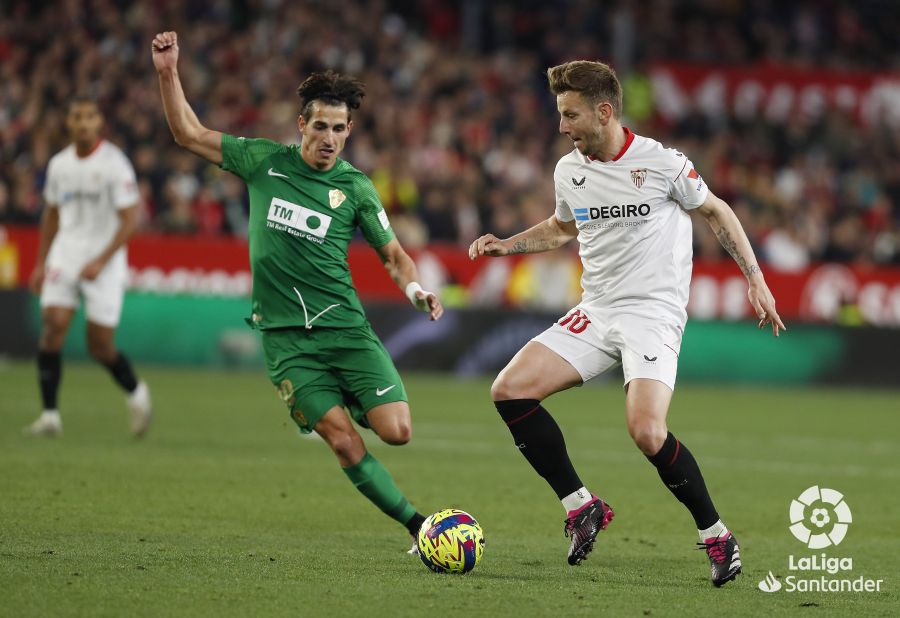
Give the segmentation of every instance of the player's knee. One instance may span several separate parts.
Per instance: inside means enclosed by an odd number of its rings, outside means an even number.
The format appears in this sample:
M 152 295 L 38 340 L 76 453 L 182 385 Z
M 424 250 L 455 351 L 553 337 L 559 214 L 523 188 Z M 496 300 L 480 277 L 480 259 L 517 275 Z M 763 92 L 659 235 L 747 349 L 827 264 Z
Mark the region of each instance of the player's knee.
M 392 445 L 403 445 L 409 442 L 412 436 L 412 429 L 411 424 L 408 419 L 398 419 L 391 427 L 388 431 L 380 435 L 381 439 L 386 443 Z
M 515 375 L 504 369 L 497 377 L 494 381 L 491 387 L 491 394 L 493 401 L 503 401 L 517 399 L 527 398 L 520 380 L 517 379 Z
M 653 455 L 659 452 L 665 442 L 667 435 L 667 429 L 665 425 L 651 420 L 645 420 L 641 419 L 629 422 L 628 426 L 629 432 L 637 447 L 646 455 Z
M 64 333 L 60 333 L 49 331 L 45 328 L 41 334 L 39 340 L 39 349 L 44 352 L 59 352 L 63 346 L 65 337 Z
M 330 447 L 342 464 L 346 463 L 351 465 L 361 460 L 365 453 L 365 447 L 360 436 L 355 432 L 341 432 L 332 435 L 324 436 Z
M 107 341 L 88 337 L 87 344 L 89 354 L 97 361 L 104 364 L 108 364 L 114 361 L 117 353 L 114 345 Z
M 62 348 L 65 338 L 67 330 L 67 322 L 51 318 L 45 318 L 44 320 L 39 342 L 40 350 L 52 352 L 58 351 Z

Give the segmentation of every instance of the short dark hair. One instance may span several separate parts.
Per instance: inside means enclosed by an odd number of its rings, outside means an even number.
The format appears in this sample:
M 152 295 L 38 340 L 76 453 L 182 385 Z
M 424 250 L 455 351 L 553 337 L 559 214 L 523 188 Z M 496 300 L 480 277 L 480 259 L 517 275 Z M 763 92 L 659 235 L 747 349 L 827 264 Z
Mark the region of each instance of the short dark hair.
M 101 112 L 99 103 L 96 97 L 86 93 L 78 93 L 71 97 L 68 104 L 67 111 L 71 112 L 74 106 L 84 104 L 92 104 Z
M 311 104 L 315 101 L 320 101 L 328 105 L 346 105 L 348 112 L 348 120 L 350 119 L 351 111 L 360 107 L 362 99 L 365 95 L 365 85 L 357 79 L 337 73 L 331 70 L 311 74 L 298 88 L 297 93 L 301 100 L 301 114 L 307 122 L 312 114 Z
M 593 105 L 603 102 L 608 102 L 612 107 L 617 118 L 622 116 L 622 88 L 615 72 L 610 66 L 602 62 L 578 60 L 551 67 L 547 71 L 550 89 L 555 96 L 568 91 L 578 92 Z

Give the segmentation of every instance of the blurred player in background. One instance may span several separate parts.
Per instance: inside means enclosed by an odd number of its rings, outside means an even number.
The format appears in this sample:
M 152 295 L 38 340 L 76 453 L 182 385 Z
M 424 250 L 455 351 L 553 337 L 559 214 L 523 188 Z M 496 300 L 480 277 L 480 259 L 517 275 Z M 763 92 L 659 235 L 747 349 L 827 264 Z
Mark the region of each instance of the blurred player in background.
M 73 316 L 83 296 L 87 323 L 87 346 L 91 355 L 109 370 L 116 383 L 126 391 L 132 431 L 138 438 L 146 432 L 151 418 L 151 405 L 148 386 L 138 379 L 129 361 L 115 346 L 114 337 L 121 313 L 127 276 L 126 243 L 135 231 L 138 221 L 138 193 L 134 168 L 120 149 L 100 136 L 103 119 L 97 103 L 89 97 L 77 97 L 70 102 L 66 122 L 73 143 L 50 159 L 44 191 L 45 207 L 41 223 L 38 262 L 30 280 L 31 289 L 40 295 L 42 323 L 37 360 L 43 412 L 25 431 L 28 435 L 54 436 L 63 432 L 57 401 L 61 375 L 61 351 Z
M 548 220 L 503 241 L 490 234 L 478 238 L 469 248 L 470 258 L 549 251 L 578 237 L 583 267 L 583 299 L 565 317 L 529 342 L 500 373 L 491 388 L 495 406 L 509 428 L 521 453 L 556 492 L 567 512 L 565 531 L 572 538 L 567 561 L 574 566 L 586 558 L 598 533 L 614 518 L 610 506 L 586 489 L 570 461 L 561 430 L 540 402 L 554 393 L 576 386 L 621 364 L 624 370 L 626 419 L 630 435 L 672 493 L 690 510 L 711 565 L 711 582 L 717 587 L 735 578 L 742 569 L 738 544 L 717 513 L 697 463 L 688 449 L 667 430 L 666 418 L 675 383 L 678 357 L 685 322 L 692 264 L 692 228 L 688 213 L 700 213 L 749 280 L 749 299 L 762 327 L 771 323 L 775 337 L 784 327 L 742 226 L 729 206 L 711 193 L 686 156 L 649 138 L 636 135 L 620 124 L 623 92 L 613 69 L 599 62 L 575 61 L 548 69 L 550 88 L 557 98 L 561 132 L 571 138 L 576 148 L 560 160 L 555 171 L 556 212 Z
M 298 127 L 303 141 L 300 146 L 289 146 L 265 139 L 245 139 L 207 129 L 199 121 L 184 96 L 177 69 L 178 49 L 176 32 L 158 33 L 152 44 L 153 61 L 158 73 L 165 114 L 177 144 L 244 179 L 250 194 L 249 249 L 253 283 L 251 324 L 261 332 L 269 376 L 302 433 L 317 432 L 333 450 L 343 471 L 360 492 L 388 515 L 404 525 L 414 538 L 423 519 L 396 486 L 389 472 L 369 452 L 350 419 L 372 430 L 387 444 L 406 444 L 412 435 L 408 397 L 394 364 L 368 322 L 352 282 L 346 260 L 348 246 L 357 227 L 379 255 L 393 280 L 417 308 L 428 313 L 434 321 L 444 312 L 436 296 L 421 289 L 415 264 L 395 239 L 386 214 L 369 178 L 339 157 L 352 128 L 351 110 L 358 108 L 365 93 L 361 82 L 332 72 L 312 74 L 298 89 L 301 105 Z

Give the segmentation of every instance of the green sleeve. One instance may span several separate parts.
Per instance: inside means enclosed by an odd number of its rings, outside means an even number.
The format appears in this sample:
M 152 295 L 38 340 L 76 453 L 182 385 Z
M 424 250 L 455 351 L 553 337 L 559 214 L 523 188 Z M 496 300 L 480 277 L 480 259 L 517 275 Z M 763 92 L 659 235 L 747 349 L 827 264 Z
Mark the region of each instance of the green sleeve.
M 377 193 L 371 181 L 366 177 L 362 175 L 356 183 L 358 223 L 367 242 L 374 248 L 380 247 L 391 241 L 395 237 L 388 218 Z
M 223 160 L 221 165 L 222 169 L 229 171 L 246 180 L 250 177 L 260 162 L 275 153 L 285 150 L 287 147 L 277 142 L 262 138 L 249 139 L 241 137 L 237 137 L 227 134 L 223 134 L 221 144 Z

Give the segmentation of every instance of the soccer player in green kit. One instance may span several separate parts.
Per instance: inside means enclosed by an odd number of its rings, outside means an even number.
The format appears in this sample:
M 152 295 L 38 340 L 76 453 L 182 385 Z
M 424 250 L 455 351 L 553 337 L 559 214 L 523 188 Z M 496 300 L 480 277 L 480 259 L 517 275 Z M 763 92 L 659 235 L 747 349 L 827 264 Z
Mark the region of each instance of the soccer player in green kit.
M 302 144 L 290 146 L 265 139 L 247 139 L 209 130 L 201 124 L 185 98 L 177 71 L 178 49 L 176 32 L 164 32 L 153 38 L 152 57 L 158 75 L 165 115 L 177 144 L 244 179 L 250 194 L 249 249 L 253 281 L 251 325 L 260 330 L 269 376 L 302 433 L 317 432 L 334 452 L 342 469 L 357 489 L 388 515 L 404 525 L 414 538 L 423 518 L 398 489 L 388 471 L 370 454 L 344 408 L 358 424 L 372 429 L 385 443 L 402 445 L 411 438 L 411 423 L 407 395 L 395 365 L 368 323 L 352 282 L 346 260 L 348 245 L 357 227 L 381 258 L 390 275 L 415 306 L 437 321 L 444 311 L 436 295 L 421 289 L 415 264 L 396 239 L 370 179 L 339 157 L 352 128 L 351 110 L 359 107 L 365 89 L 357 80 L 331 72 L 313 74 L 297 89 L 302 103 L 298 124 Z

